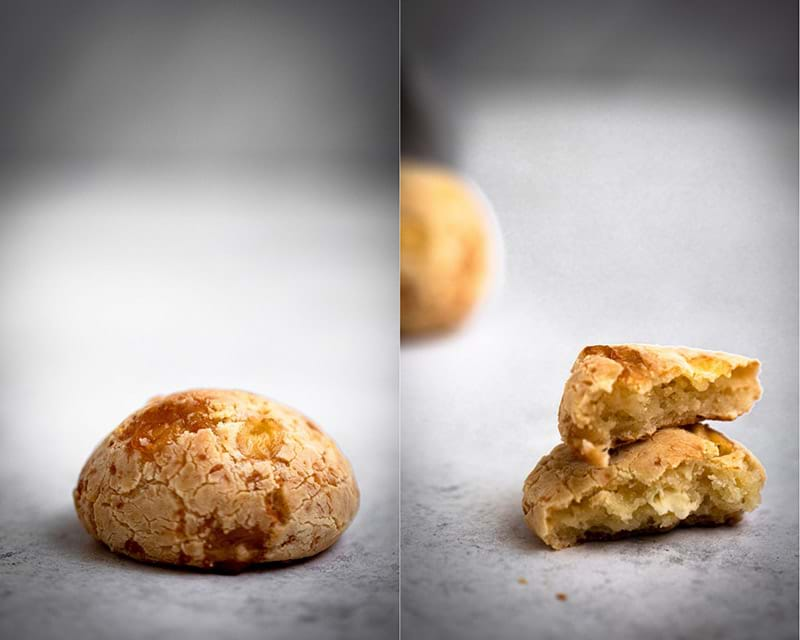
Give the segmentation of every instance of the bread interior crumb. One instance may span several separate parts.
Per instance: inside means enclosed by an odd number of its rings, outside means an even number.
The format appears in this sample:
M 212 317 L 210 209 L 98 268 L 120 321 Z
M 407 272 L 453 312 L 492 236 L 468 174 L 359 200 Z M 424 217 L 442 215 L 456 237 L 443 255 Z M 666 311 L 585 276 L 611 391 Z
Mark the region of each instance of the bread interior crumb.
M 699 461 L 690 461 L 668 470 L 656 481 L 649 485 L 632 479 L 622 480 L 550 515 L 550 527 L 557 538 L 568 546 L 582 540 L 615 537 L 628 532 L 638 532 L 671 528 L 681 524 L 717 524 L 737 519 L 743 511 L 749 511 L 757 506 L 759 499 L 759 481 L 741 464 L 711 466 Z M 709 446 L 716 447 L 720 456 L 728 455 L 733 447 L 721 438 L 719 442 L 709 442 Z

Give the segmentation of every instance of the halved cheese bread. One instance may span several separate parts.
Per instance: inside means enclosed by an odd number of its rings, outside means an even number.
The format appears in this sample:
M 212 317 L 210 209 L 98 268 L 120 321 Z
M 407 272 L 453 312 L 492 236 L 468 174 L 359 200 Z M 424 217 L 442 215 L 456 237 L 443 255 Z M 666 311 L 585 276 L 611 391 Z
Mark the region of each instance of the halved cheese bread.
M 576 360 L 565 386 L 559 410 L 559 429 L 563 441 L 579 455 L 594 465 L 603 466 L 608 465 L 609 449 L 650 435 L 660 428 L 693 424 L 703 420 L 732 420 L 749 411 L 761 395 L 761 387 L 757 379 L 760 363 L 756 360 L 731 354 L 685 348 L 637 344 L 611 346 L 590 346 L 583 349 Z
M 703 424 L 688 427 L 666 428 L 641 441 L 621 447 L 612 453 L 609 465 L 605 469 L 594 466 L 581 459 L 568 445 L 560 444 L 539 462 L 525 481 L 522 506 L 527 525 L 546 544 L 555 549 L 562 549 L 587 540 L 610 539 L 640 533 L 665 531 L 680 525 L 713 525 L 737 522 L 744 513 L 757 508 L 766 475 L 761 463 L 744 447 Z

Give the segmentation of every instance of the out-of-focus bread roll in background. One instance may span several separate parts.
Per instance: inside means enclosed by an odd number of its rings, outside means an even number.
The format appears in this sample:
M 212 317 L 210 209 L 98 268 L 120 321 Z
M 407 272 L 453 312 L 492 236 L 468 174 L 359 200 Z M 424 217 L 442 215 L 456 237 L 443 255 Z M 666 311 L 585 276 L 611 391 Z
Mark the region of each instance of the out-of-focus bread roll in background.
M 400 207 L 401 211 L 401 330 L 404 336 L 449 330 L 461 324 L 475 307 L 485 291 L 489 276 L 491 247 L 488 212 L 479 192 L 460 176 L 442 166 L 405 159 L 401 164 Z

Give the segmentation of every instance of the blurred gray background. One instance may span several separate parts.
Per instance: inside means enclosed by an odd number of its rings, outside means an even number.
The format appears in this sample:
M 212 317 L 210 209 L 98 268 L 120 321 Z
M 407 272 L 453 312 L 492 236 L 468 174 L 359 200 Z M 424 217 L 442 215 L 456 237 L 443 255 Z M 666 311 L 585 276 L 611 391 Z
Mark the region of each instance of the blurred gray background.
M 0 513 L 0 635 L 4 638 L 395 638 L 397 633 L 398 462 L 397 135 L 398 105 L 397 5 L 389 2 L 4 2 L 0 11 Z M 205 575 L 144 566 L 110 554 L 81 530 L 70 499 L 81 466 L 99 440 L 152 395 L 199 386 L 249 388 L 296 407 L 318 421 L 349 456 L 362 492 L 362 506 L 352 526 L 332 549 L 309 561 L 232 576 Z
M 405 0 L 402 19 L 403 57 L 415 71 L 405 79 L 403 138 L 407 149 L 450 161 L 478 183 L 492 203 L 505 240 L 505 285 L 500 296 L 462 331 L 443 340 L 403 344 L 401 370 L 402 456 L 402 631 L 415 638 L 797 638 L 798 628 L 798 217 L 797 3 L 790 2 L 466 2 Z M 769 477 L 760 507 L 735 528 L 686 530 L 553 552 L 540 543 L 522 522 L 522 483 L 537 461 L 558 443 L 557 406 L 572 362 L 583 345 L 622 342 L 681 344 L 746 354 L 762 360 L 764 395 L 751 414 L 717 428 L 748 446 L 763 461 Z
M 6 162 L 25 160 L 93 160 L 102 164 L 130 161 L 222 164 L 236 160 L 308 161 L 312 160 L 393 162 L 397 152 L 397 3 L 347 0 L 334 6 L 314 0 L 221 3 L 208 0 L 161 2 L 155 0 L 63 3 L 38 1 L 4 2 L 0 8 L 2 35 L 0 63 L 0 149 Z

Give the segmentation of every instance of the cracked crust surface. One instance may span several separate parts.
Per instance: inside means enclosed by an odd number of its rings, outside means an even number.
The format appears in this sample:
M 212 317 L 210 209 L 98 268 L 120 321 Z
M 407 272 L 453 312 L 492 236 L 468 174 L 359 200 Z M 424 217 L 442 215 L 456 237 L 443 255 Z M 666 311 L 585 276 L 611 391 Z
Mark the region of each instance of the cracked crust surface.
M 482 205 L 475 192 L 458 176 L 440 167 L 404 160 L 401 167 L 401 232 L 401 331 L 405 334 L 418 334 L 451 329 L 461 323 L 475 306 L 484 289 L 488 271 L 488 235 Z
M 291 560 L 315 555 L 333 544 L 352 521 L 359 505 L 359 493 L 350 465 L 334 442 L 311 421 L 292 409 L 252 393 L 222 390 L 191 390 L 153 399 L 121 423 L 96 449 L 83 467 L 73 496 L 78 516 L 87 531 L 114 551 L 143 561 L 236 570 L 255 563 Z
M 601 467 L 607 465 L 609 448 L 645 437 L 660 428 L 692 424 L 702 420 L 732 420 L 750 410 L 761 395 L 761 388 L 757 378 L 760 364 L 757 360 L 725 353 L 678 347 L 637 344 L 611 346 L 603 345 L 584 347 L 573 365 L 570 376 L 565 385 L 559 411 L 559 430 L 564 441 L 586 460 Z
M 612 452 L 610 464 L 604 468 L 594 466 L 581 459 L 566 444 L 560 444 L 541 460 L 525 481 L 522 506 L 526 524 L 545 543 L 555 549 L 561 549 L 586 540 L 615 538 L 637 533 L 665 531 L 680 525 L 733 523 L 758 506 L 766 474 L 760 462 L 744 447 L 705 425 L 698 424 L 689 427 L 661 429 L 645 440 L 624 446 Z

